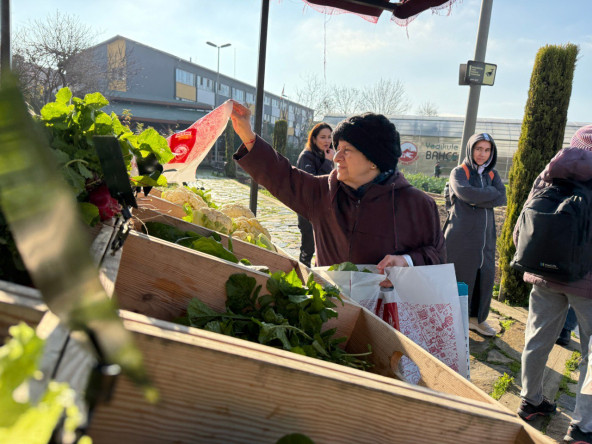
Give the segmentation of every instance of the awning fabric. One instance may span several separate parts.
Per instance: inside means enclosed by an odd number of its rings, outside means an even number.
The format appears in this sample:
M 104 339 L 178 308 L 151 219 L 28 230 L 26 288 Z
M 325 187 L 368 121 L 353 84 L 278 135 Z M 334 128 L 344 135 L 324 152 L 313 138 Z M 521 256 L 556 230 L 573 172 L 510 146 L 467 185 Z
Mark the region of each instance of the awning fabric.
M 383 10 L 393 10 L 393 15 L 391 19 L 401 26 L 407 26 L 417 15 L 426 10 L 430 9 L 434 12 L 445 9 L 449 12 L 452 5 L 457 0 L 402 0 L 399 2 L 390 3 L 389 0 L 376 0 L 369 2 L 373 4 L 364 5 L 364 0 L 356 0 L 355 3 L 349 0 L 302 0 L 314 9 L 320 12 L 331 15 L 345 13 L 353 13 L 371 22 L 376 23 Z M 381 2 L 385 6 L 379 6 Z

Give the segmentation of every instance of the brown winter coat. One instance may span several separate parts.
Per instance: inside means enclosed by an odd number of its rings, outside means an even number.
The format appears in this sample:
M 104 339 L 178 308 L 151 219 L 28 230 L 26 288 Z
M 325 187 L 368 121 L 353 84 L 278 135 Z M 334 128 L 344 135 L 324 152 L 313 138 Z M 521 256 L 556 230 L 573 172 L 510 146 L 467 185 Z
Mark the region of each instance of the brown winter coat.
M 445 263 L 444 239 L 440 226 L 438 211 L 435 202 L 425 193 L 411 186 L 401 172 L 396 172 L 383 184 L 371 183 L 362 198 L 357 198 L 354 190 L 337 180 L 337 171 L 332 171 L 329 175 L 314 176 L 291 166 L 289 161 L 275 151 L 262 139 L 258 137 L 250 153 L 243 144 L 234 156 L 242 168 L 250 174 L 256 182 L 262 185 L 272 194 L 293 210 L 310 220 L 314 230 L 318 265 L 325 266 L 348 261 L 357 264 L 377 264 L 388 254 L 409 254 L 415 266 Z

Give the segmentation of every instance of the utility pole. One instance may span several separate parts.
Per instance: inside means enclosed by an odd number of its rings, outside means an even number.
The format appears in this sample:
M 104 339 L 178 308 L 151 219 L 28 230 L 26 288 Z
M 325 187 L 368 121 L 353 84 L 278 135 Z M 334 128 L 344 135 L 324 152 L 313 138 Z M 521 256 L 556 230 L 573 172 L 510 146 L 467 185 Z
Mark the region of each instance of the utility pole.
M 205 42 L 210 46 L 217 48 L 218 53 L 217 56 L 217 74 L 215 87 L 214 92 L 214 108 L 218 107 L 218 99 L 219 79 L 220 67 L 219 69 L 220 55 L 220 49 L 231 46 L 231 43 L 227 43 L 219 46 L 209 41 Z M 215 145 L 214 160 L 217 164 L 218 160 L 218 139 Z
M 466 145 L 469 139 L 475 132 L 476 123 L 480 96 L 481 85 L 470 84 L 470 87 L 467 108 L 464 124 L 461 144 L 459 152 L 458 165 L 462 163 L 466 155 L 471 153 L 466 153 Z M 478 62 L 484 62 L 485 58 L 491 15 L 492 6 L 493 0 L 482 0 L 476 46 L 474 60 Z

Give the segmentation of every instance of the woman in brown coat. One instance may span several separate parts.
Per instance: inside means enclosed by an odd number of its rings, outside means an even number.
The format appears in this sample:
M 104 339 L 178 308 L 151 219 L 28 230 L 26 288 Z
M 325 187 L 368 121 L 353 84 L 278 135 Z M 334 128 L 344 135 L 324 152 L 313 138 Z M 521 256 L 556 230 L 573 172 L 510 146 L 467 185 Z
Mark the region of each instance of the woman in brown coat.
M 313 224 L 318 265 L 325 266 L 347 261 L 359 264 L 376 264 L 382 273 L 386 267 L 437 264 L 445 262 L 445 248 L 436 204 L 427 194 L 411 186 L 396 168 L 401 152 L 399 135 L 395 127 L 385 116 L 369 113 L 348 118 L 339 124 L 333 133 L 333 143 L 336 148 L 333 171 L 327 176 L 314 176 L 291 166 L 289 161 L 275 151 L 251 130 L 249 110 L 233 100 L 232 123 L 243 144 L 234 156 L 243 169 L 281 201 L 293 210 L 307 218 Z

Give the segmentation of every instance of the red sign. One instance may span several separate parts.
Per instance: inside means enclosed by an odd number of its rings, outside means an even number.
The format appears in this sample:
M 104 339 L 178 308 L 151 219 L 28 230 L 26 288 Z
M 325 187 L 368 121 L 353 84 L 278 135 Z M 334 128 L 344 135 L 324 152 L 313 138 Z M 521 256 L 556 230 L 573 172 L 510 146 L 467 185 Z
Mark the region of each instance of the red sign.
M 409 142 L 405 142 L 401 144 L 401 148 L 402 154 L 399 160 L 403 165 L 408 165 L 416 161 L 418 157 L 418 150 L 415 144 Z

